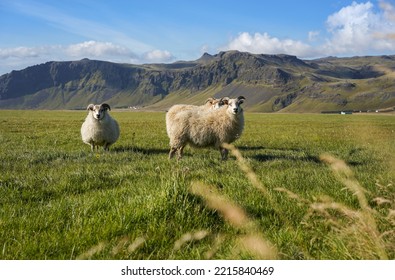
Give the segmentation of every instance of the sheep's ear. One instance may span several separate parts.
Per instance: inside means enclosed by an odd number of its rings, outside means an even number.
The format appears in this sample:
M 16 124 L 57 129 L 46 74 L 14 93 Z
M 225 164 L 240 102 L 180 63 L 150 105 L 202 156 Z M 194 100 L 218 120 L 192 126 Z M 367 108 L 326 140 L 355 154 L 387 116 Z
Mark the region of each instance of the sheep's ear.
M 237 99 L 238 103 L 241 104 L 245 101 L 245 97 L 243 96 L 239 96 Z
M 111 110 L 110 106 L 106 103 L 104 103 L 100 105 L 102 106 L 102 107 L 107 110 Z
M 224 97 L 220 99 L 219 104 L 220 106 L 227 105 L 229 101 L 229 97 Z
M 94 110 L 94 104 L 90 104 L 87 106 L 87 110 L 92 110 L 90 111 Z

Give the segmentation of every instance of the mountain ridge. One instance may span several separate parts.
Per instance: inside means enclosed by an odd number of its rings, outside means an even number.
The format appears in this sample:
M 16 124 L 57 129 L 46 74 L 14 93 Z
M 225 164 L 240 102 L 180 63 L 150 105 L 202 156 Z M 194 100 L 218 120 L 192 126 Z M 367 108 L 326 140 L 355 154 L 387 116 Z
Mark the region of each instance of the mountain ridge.
M 291 55 L 281 54 L 275 55 L 257 54 L 235 51 L 228 51 L 212 55 L 205 53 L 199 58 L 193 61 L 179 61 L 167 64 L 146 64 L 138 65 L 86 59 L 75 61 L 52 61 L 8 73 L 0 76 L 0 109 L 85 109 L 87 104 L 107 102 L 115 108 L 121 108 L 137 106 L 155 110 L 165 110 L 175 103 L 201 104 L 209 96 L 221 97 L 243 95 L 247 100 L 245 108 L 250 111 L 263 112 L 319 112 L 325 110 L 371 110 L 395 106 L 395 56 L 372 56 L 343 58 L 331 57 L 308 60 L 303 60 Z

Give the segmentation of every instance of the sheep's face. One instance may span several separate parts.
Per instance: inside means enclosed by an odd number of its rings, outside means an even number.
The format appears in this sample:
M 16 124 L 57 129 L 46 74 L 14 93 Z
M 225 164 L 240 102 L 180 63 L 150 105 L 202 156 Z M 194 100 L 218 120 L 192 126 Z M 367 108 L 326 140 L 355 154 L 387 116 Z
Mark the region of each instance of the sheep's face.
M 237 97 L 239 98 L 232 99 L 228 99 L 226 102 L 227 105 L 228 103 L 228 111 L 229 111 L 233 114 L 238 114 L 242 112 L 242 109 L 240 105 L 244 102 L 245 98 L 242 96 Z
M 87 109 L 89 110 L 89 111 L 95 119 L 100 120 L 104 118 L 107 110 L 110 110 L 110 106 L 108 104 L 104 104 L 98 105 L 90 104 Z

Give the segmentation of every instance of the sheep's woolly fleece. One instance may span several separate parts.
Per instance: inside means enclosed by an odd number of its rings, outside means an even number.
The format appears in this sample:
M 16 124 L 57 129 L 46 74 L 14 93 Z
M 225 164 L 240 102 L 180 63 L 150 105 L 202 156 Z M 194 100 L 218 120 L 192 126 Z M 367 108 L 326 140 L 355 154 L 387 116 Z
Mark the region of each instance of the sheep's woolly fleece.
M 177 151 L 179 159 L 182 157 L 184 147 L 188 144 L 195 147 L 214 147 L 220 150 L 222 159 L 227 159 L 228 152 L 223 146 L 224 143 L 230 144 L 241 136 L 244 126 L 244 119 L 243 110 L 240 106 L 245 99 L 242 95 L 237 98 L 225 100 L 225 105 L 215 110 L 206 110 L 201 108 L 197 108 L 188 110 L 183 110 L 177 113 L 170 109 L 166 116 L 166 120 L 167 132 L 170 139 L 170 149 L 169 158 L 172 158 Z
M 87 106 L 88 114 L 84 122 L 81 127 L 81 133 L 82 141 L 87 144 L 91 146 L 92 151 L 99 146 L 103 146 L 104 150 L 108 150 L 110 146 L 116 142 L 119 138 L 120 132 L 119 126 L 116 120 L 111 117 L 109 113 L 110 109 L 109 105 L 105 103 L 98 105 L 91 104 Z

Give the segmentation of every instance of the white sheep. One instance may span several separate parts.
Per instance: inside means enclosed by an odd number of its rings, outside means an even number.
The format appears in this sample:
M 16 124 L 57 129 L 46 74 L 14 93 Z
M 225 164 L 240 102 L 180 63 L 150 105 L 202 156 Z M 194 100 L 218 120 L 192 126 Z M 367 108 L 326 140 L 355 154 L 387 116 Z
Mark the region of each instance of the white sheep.
M 173 131 L 172 124 L 177 125 L 177 123 L 173 121 L 179 113 L 188 110 L 199 109 L 201 113 L 202 113 L 207 110 L 217 109 L 224 105 L 226 101 L 223 101 L 223 98 L 219 99 L 214 98 L 210 97 L 205 101 L 204 105 L 198 106 L 197 105 L 181 104 L 174 105 L 170 108 L 166 114 L 166 123 L 167 133 L 169 134 L 172 129 Z
M 225 105 L 215 110 L 207 110 L 203 112 L 198 108 L 182 111 L 170 118 L 166 117 L 167 132 L 170 140 L 170 147 L 169 158 L 172 158 L 177 151 L 178 153 L 178 159 L 182 157 L 184 147 L 188 144 L 194 147 L 214 147 L 220 150 L 222 159 L 226 161 L 228 154 L 228 150 L 223 147 L 225 143 L 229 144 L 233 142 L 241 136 L 244 126 L 244 120 L 243 109 L 239 106 L 246 100 L 242 95 L 234 99 L 225 98 L 220 101 L 225 103 Z
M 94 151 L 95 147 L 98 149 L 98 146 L 103 146 L 104 150 L 108 150 L 110 145 L 116 142 L 119 137 L 120 133 L 119 125 L 116 120 L 111 117 L 108 111 L 111 110 L 109 105 L 105 103 L 98 105 L 91 104 L 87 106 L 88 114 L 84 122 L 81 127 L 81 131 L 82 141 L 87 144 L 91 145 L 91 150 Z
M 222 100 L 223 99 L 218 99 L 210 97 L 206 100 L 204 105 L 199 106 L 195 105 L 183 104 L 177 104 L 172 106 L 168 111 L 166 115 L 166 118 L 172 119 L 177 114 L 181 111 L 200 108 L 198 109 L 217 109 L 225 104 Z

